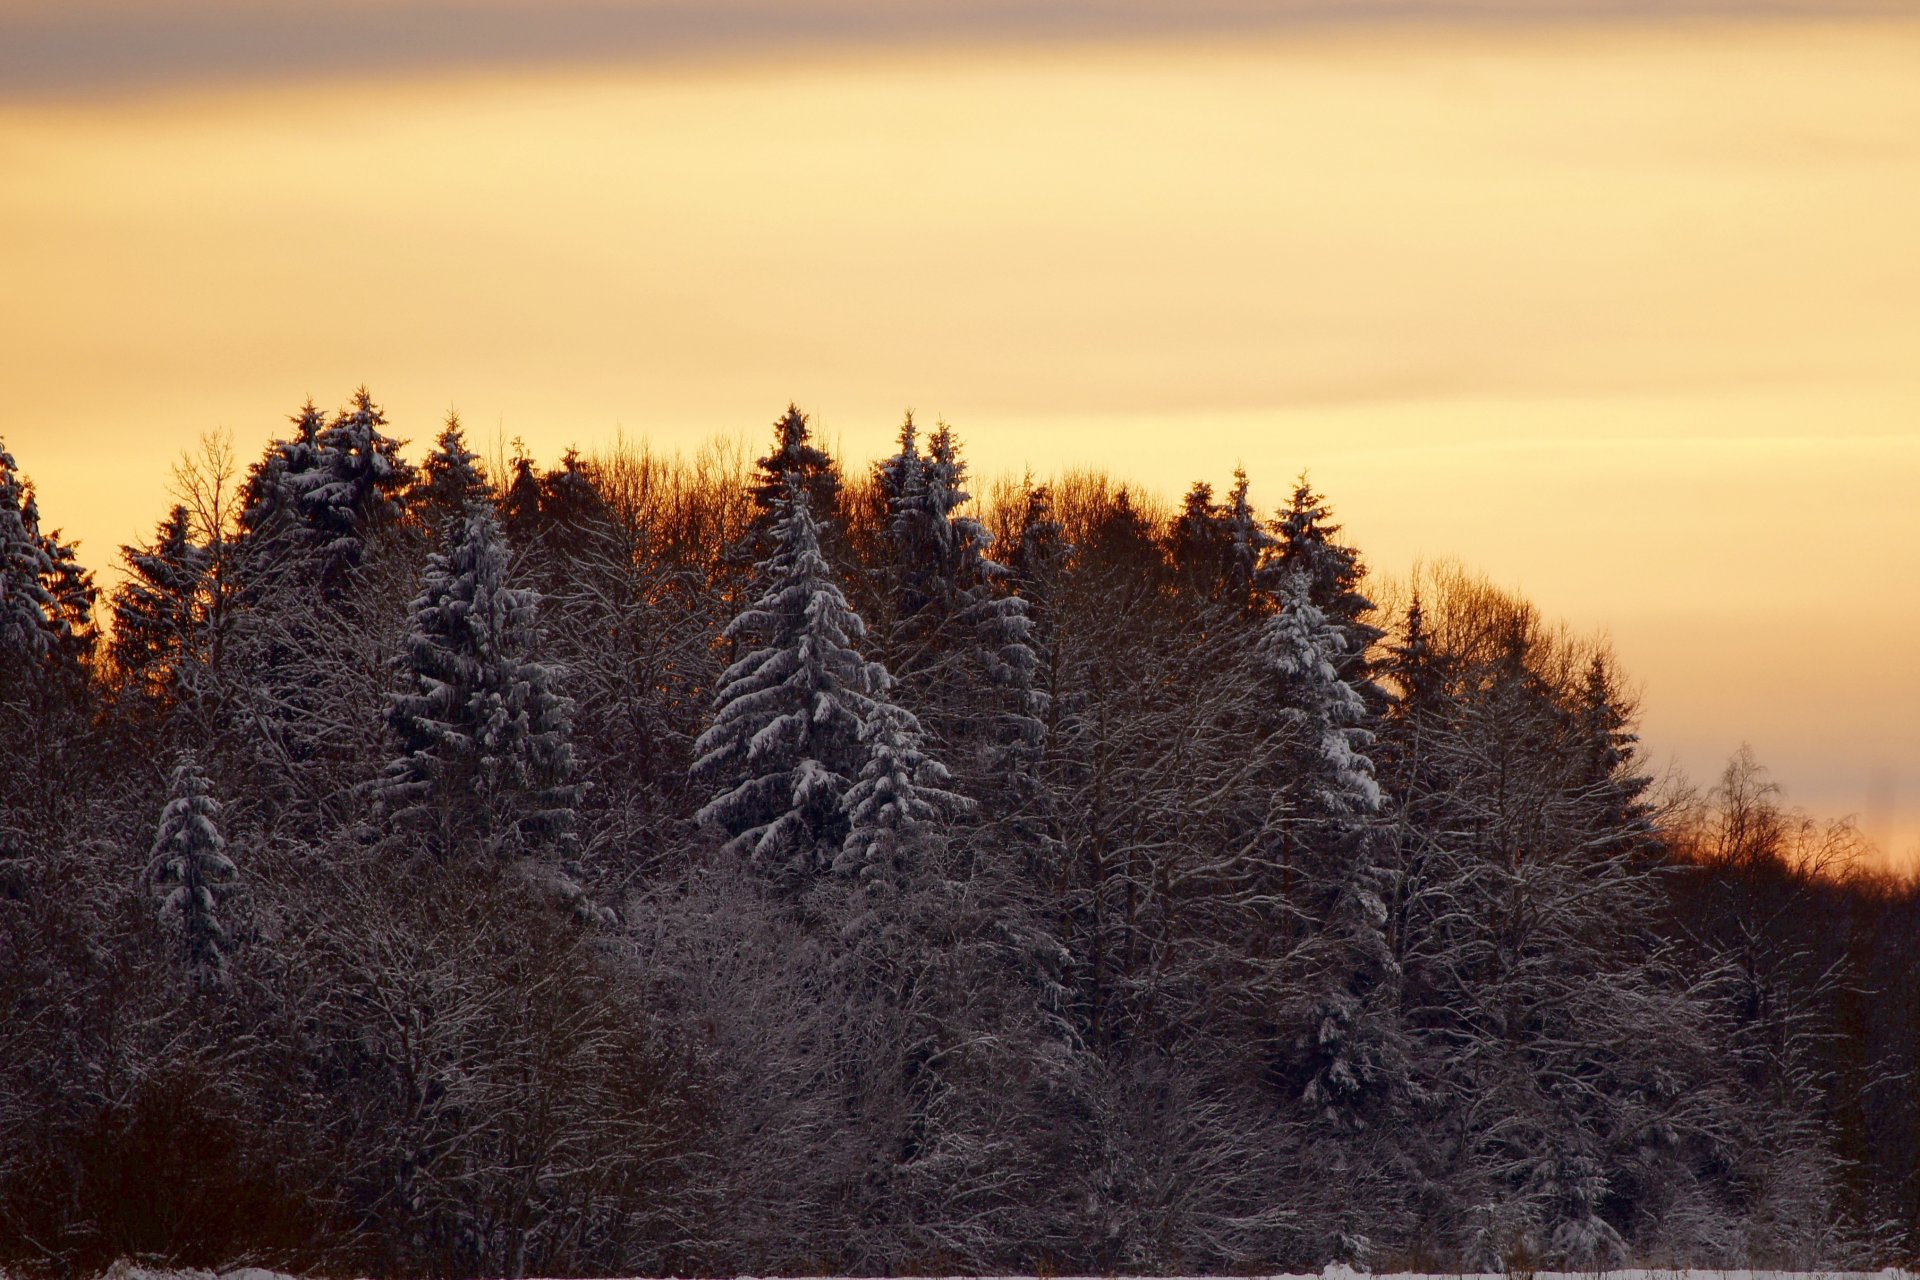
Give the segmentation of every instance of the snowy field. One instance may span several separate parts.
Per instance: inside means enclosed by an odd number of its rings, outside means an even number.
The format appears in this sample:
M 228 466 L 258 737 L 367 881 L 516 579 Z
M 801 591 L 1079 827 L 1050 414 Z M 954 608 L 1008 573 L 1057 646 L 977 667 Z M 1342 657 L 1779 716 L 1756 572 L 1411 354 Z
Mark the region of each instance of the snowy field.
M 1368 1280 L 1598 1280 L 1603 1276 L 1611 1280 L 1920 1280 L 1914 1272 L 1894 1267 L 1872 1272 L 1826 1271 L 1778 1271 L 1642 1268 L 1604 1271 L 1485 1273 L 1381 1273 Z M 108 1271 L 104 1280 L 298 1280 L 291 1276 L 259 1268 L 239 1268 L 223 1272 L 155 1269 L 120 1263 Z M 1342 1266 L 1330 1266 L 1321 1272 L 1239 1278 L 1243 1280 L 1353 1280 L 1366 1275 Z M 943 1280 L 1040 1280 L 1025 1276 L 950 1277 Z M 1108 1277 L 1062 1277 L 1048 1277 L 1047 1280 L 1112 1280 Z M 817 1277 L 809 1280 L 854 1280 L 848 1277 Z M 1199 1278 L 1167 1277 L 1163 1280 L 1203 1280 Z M 740 1280 L 775 1280 L 771 1278 L 744 1277 Z

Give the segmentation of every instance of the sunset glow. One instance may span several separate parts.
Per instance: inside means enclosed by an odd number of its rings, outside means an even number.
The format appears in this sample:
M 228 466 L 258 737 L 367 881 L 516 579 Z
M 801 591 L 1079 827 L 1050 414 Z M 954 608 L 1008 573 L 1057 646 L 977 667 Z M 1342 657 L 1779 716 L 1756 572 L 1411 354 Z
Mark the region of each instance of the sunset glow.
M 238 84 L 0 93 L 0 435 L 38 485 L 43 513 L 102 571 L 163 514 L 165 464 L 217 427 L 250 459 L 308 394 L 332 407 L 365 382 L 417 454 L 451 406 L 479 439 L 523 437 L 543 459 L 637 435 L 675 447 L 763 429 L 793 399 L 857 465 L 886 451 L 902 409 L 954 424 L 979 475 L 1096 465 L 1167 496 L 1245 464 L 1266 507 L 1306 468 L 1380 575 L 1453 557 L 1582 629 L 1609 631 L 1642 692 L 1646 745 L 1704 783 L 1744 739 L 1798 802 L 1827 817 L 1853 813 L 1896 859 L 1920 847 L 1920 26 L 1774 19 L 1765 22 L 1350 26 L 1077 42 L 998 39 L 637 59 L 255 78 Z

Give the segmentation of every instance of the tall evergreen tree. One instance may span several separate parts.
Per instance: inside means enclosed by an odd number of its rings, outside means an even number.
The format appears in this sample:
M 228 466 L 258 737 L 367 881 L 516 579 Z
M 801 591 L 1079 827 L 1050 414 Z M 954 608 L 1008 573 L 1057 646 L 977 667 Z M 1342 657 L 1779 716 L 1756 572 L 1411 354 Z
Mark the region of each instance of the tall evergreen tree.
M 759 597 L 727 626 L 722 635 L 745 651 L 721 676 L 715 692 L 713 722 L 695 743 L 694 777 L 721 788 L 697 814 L 700 824 L 723 833 L 782 887 L 799 888 L 829 865 L 850 829 L 842 802 L 866 761 L 862 729 L 872 715 L 883 674 L 855 648 L 867 635 L 864 624 L 847 603 L 820 548 L 820 535 L 804 477 L 797 472 L 787 477 L 785 496 L 777 501 L 773 554 L 756 568 Z
M 260 539 L 269 536 L 301 520 L 299 496 L 308 475 L 320 464 L 319 434 L 326 428 L 325 416 L 310 397 L 291 418 L 295 434 L 272 443 L 263 458 L 251 468 L 241 496 L 241 525 L 247 533 Z
M 1370 657 L 1371 647 L 1386 634 L 1369 620 L 1375 604 L 1360 591 L 1365 570 L 1357 550 L 1335 540 L 1341 527 L 1331 522 L 1332 511 L 1301 475 L 1287 504 L 1272 525 L 1277 551 L 1267 564 L 1267 586 L 1276 596 L 1284 586 L 1284 578 L 1297 570 L 1304 574 L 1309 599 L 1337 629 L 1345 645 L 1335 664 L 1341 675 L 1361 693 L 1370 715 L 1383 714 L 1388 700 L 1385 691 L 1373 681 Z
M 8 669 L 26 669 L 48 655 L 55 637 L 57 603 L 47 584 L 55 566 L 39 527 L 39 513 L 31 485 L 19 474 L 14 457 L 0 445 L 0 657 Z
M 409 499 L 409 505 L 435 534 L 455 523 L 463 523 L 473 509 L 490 498 L 491 493 L 481 458 L 469 449 L 457 413 L 450 412 L 433 450 L 423 462 L 415 490 Z
M 210 793 L 207 779 L 192 755 L 184 754 L 172 771 L 169 798 L 159 821 L 148 877 L 159 899 L 159 921 L 170 937 L 190 980 L 202 987 L 225 986 L 233 939 L 220 917 L 220 908 L 235 891 L 239 871 L 228 856 L 217 823 L 220 806 Z
M 525 453 L 525 444 L 517 438 L 514 442 L 515 453 L 508 463 L 511 476 L 501 496 L 501 514 L 507 535 L 521 545 L 529 544 L 541 532 L 541 488 L 533 459 Z
M 318 579 L 326 590 L 341 590 L 344 577 L 364 561 L 367 539 L 380 528 L 396 523 L 402 510 L 401 497 L 413 479 L 413 469 L 399 457 L 399 442 L 382 433 L 387 421 L 364 386 L 356 390 L 351 402 L 316 439 L 317 465 L 293 482 L 301 513 L 318 559 Z
M 1370 814 L 1379 810 L 1383 798 L 1365 749 L 1372 735 L 1363 727 L 1367 709 L 1357 689 L 1342 677 L 1339 664 L 1348 652 L 1346 633 L 1312 600 L 1310 576 L 1303 565 L 1287 568 L 1279 582 L 1279 612 L 1266 623 L 1260 649 L 1272 683 L 1273 704 L 1287 734 L 1290 771 L 1288 783 L 1296 808 L 1314 821 L 1342 821 Z
M 840 514 L 841 486 L 838 470 L 831 456 L 815 444 L 809 417 L 792 404 L 774 424 L 774 445 L 768 454 L 756 460 L 756 475 L 749 492 L 754 510 L 743 551 L 756 564 L 772 553 L 789 483 L 798 482 L 805 491 L 819 532 L 830 539 L 837 534 L 833 523 Z
M 1212 598 L 1221 591 L 1228 569 L 1227 555 L 1229 548 L 1220 511 L 1215 502 L 1211 484 L 1197 480 L 1185 495 L 1180 512 L 1175 518 L 1168 541 L 1168 555 L 1177 576 L 1187 589 L 1204 598 Z
M 1245 468 L 1236 468 L 1234 475 L 1235 482 L 1221 517 L 1226 543 L 1227 568 L 1223 593 L 1228 603 L 1244 615 L 1250 615 L 1258 609 L 1259 597 L 1256 590 L 1262 567 L 1276 540 L 1261 525 L 1249 499 L 1249 480 Z
M 200 597 L 209 568 L 209 552 L 194 541 L 190 515 L 185 505 L 176 505 L 158 527 L 152 542 L 144 547 L 122 547 L 122 554 L 129 571 L 128 579 L 115 594 L 112 603 L 113 633 L 108 652 L 122 675 L 156 693 L 193 642 L 191 638 L 200 620 Z
M 380 794 L 398 824 L 421 833 L 436 857 L 508 857 L 563 853 L 569 846 L 579 795 L 572 782 L 571 701 L 558 692 L 558 671 L 539 660 L 538 598 L 534 592 L 509 585 L 509 553 L 497 518 L 486 505 L 472 508 L 445 550 L 430 556 L 423 590 L 412 604 L 404 650 L 397 660 L 403 689 L 393 696 L 387 718 L 401 749 L 381 781 Z
M 867 755 L 858 778 L 842 798 L 850 830 L 832 866 L 864 889 L 895 891 L 904 889 L 914 873 L 912 858 L 945 820 L 970 808 L 970 802 L 948 790 L 952 780 L 948 769 L 926 752 L 922 728 L 912 711 L 877 696 L 859 731 Z

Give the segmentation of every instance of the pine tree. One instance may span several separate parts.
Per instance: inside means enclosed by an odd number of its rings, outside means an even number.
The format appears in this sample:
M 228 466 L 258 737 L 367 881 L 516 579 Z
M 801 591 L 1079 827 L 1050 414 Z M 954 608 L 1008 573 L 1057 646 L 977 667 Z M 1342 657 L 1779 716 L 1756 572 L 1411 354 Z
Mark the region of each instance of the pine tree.
M 29 669 L 48 655 L 55 640 L 58 606 L 48 585 L 55 564 L 39 528 L 39 514 L 32 488 L 18 472 L 14 457 L 0 444 L 0 672 Z
M 912 860 L 916 847 L 924 843 L 939 822 L 971 807 L 970 802 L 948 790 L 952 780 L 949 771 L 924 749 L 924 733 L 912 711 L 877 696 L 861 727 L 860 736 L 867 755 L 857 780 L 841 800 L 850 830 L 833 864 L 835 871 L 865 889 L 903 891 L 914 874 Z
M 538 596 L 508 583 L 509 554 L 498 520 L 488 506 L 471 509 L 447 549 L 430 556 L 422 593 L 412 603 L 404 649 L 397 661 L 403 689 L 392 697 L 387 720 L 401 747 L 379 786 L 383 802 L 401 827 L 422 832 L 436 857 L 514 857 L 567 851 L 579 796 L 572 783 L 571 702 L 557 691 L 558 671 L 539 660 Z
M 191 638 L 200 621 L 200 598 L 209 568 L 209 552 L 193 540 L 190 514 L 184 505 L 176 505 L 156 530 L 153 542 L 145 547 L 122 547 L 122 554 L 130 575 L 112 599 L 113 636 L 108 652 L 124 677 L 156 693 L 191 645 Z
M 1276 595 L 1283 587 L 1283 578 L 1297 570 L 1305 574 L 1308 597 L 1343 637 L 1344 647 L 1335 664 L 1340 674 L 1361 694 L 1372 717 L 1384 712 L 1389 698 L 1373 680 L 1369 655 L 1372 646 L 1386 634 L 1367 619 L 1376 606 L 1359 590 L 1365 571 L 1357 550 L 1335 541 L 1341 527 L 1330 522 L 1332 511 L 1301 475 L 1287 505 L 1273 523 L 1277 552 L 1268 563 L 1266 584 Z
M 1341 676 L 1339 663 L 1349 654 L 1346 633 L 1313 602 L 1309 572 L 1301 565 L 1286 570 L 1279 582 L 1279 612 L 1266 623 L 1260 648 L 1272 685 L 1272 699 L 1288 738 L 1292 777 L 1288 784 L 1301 811 L 1315 820 L 1337 820 L 1372 814 L 1381 808 L 1382 796 L 1371 760 L 1363 752 L 1372 735 L 1363 727 L 1368 712 L 1360 693 Z
M 320 454 L 318 439 L 326 424 L 324 415 L 310 397 L 290 420 L 296 429 L 293 436 L 275 442 L 250 472 L 241 496 L 241 525 L 247 533 L 258 538 L 268 537 L 300 521 L 299 496 L 305 477 L 319 466 Z
M 1261 526 L 1249 499 L 1249 480 L 1244 468 L 1235 468 L 1235 482 L 1221 519 L 1224 526 L 1227 562 L 1224 595 L 1229 604 L 1244 615 L 1252 615 L 1259 608 L 1259 597 L 1256 590 L 1263 564 L 1276 540 Z
M 439 533 L 450 525 L 463 522 L 476 506 L 489 500 L 491 493 L 480 457 L 468 448 L 458 415 L 450 412 L 433 450 L 424 461 L 416 488 L 409 499 L 409 505 L 433 533 Z
M 206 777 L 192 755 L 183 755 L 172 772 L 169 799 L 161 815 L 148 876 L 159 899 L 158 915 L 193 983 L 204 988 L 225 986 L 233 939 L 220 918 L 220 908 L 234 892 L 239 872 L 225 852 L 225 843 L 216 825 L 220 804 L 210 795 Z
M 1213 598 L 1222 591 L 1228 570 L 1228 543 L 1221 513 L 1214 501 L 1212 485 L 1204 481 L 1196 481 L 1186 494 L 1169 536 L 1168 554 L 1176 574 L 1188 590 L 1203 598 Z
M 759 598 L 728 625 L 722 635 L 746 651 L 719 677 L 712 723 L 695 743 L 694 777 L 721 787 L 697 815 L 700 825 L 722 832 L 782 887 L 799 888 L 827 867 L 849 831 L 842 799 L 863 767 L 867 753 L 860 733 L 871 715 L 883 672 L 863 659 L 855 647 L 866 635 L 864 624 L 847 603 L 820 548 L 819 529 L 802 475 L 788 476 L 786 496 L 777 502 L 773 554 L 756 568 Z
M 399 443 L 381 432 L 387 421 L 363 386 L 356 390 L 350 406 L 316 437 L 316 466 L 290 479 L 311 546 L 317 555 L 317 578 L 325 590 L 341 591 L 345 576 L 364 562 L 367 539 L 378 529 L 398 521 L 402 509 L 400 496 L 413 479 L 413 469 L 398 456 Z
M 841 486 L 838 471 L 830 455 L 814 444 L 809 417 L 792 404 L 774 424 L 775 441 L 771 452 L 756 460 L 757 475 L 750 492 L 754 512 L 742 550 L 754 563 L 766 558 L 771 552 L 790 480 L 799 483 L 807 494 L 813 516 L 822 535 L 831 536 L 840 508 Z
M 541 495 L 539 481 L 533 461 L 525 452 L 525 444 L 517 438 L 514 442 L 515 453 L 508 463 L 512 476 L 500 498 L 501 515 L 507 535 L 521 545 L 529 544 L 541 531 Z

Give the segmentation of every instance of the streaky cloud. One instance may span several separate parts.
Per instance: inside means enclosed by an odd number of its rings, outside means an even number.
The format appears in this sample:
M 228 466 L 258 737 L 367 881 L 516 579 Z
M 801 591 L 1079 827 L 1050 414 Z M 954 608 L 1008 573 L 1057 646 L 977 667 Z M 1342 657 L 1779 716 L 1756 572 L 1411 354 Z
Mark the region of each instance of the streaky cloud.
M 357 74 L 409 74 L 606 61 L 661 61 L 829 52 L 846 49 L 1221 35 L 1298 28 L 1418 23 L 1519 24 L 1664 20 L 1889 17 L 1912 12 L 1904 0 L 1190 0 L 1177 5 L 1155 0 L 830 0 L 802 5 L 780 0 L 292 0 L 269 4 L 216 0 L 76 0 L 72 3 L 26 0 L 0 11 L 0 96 L 29 97 L 107 94 Z

